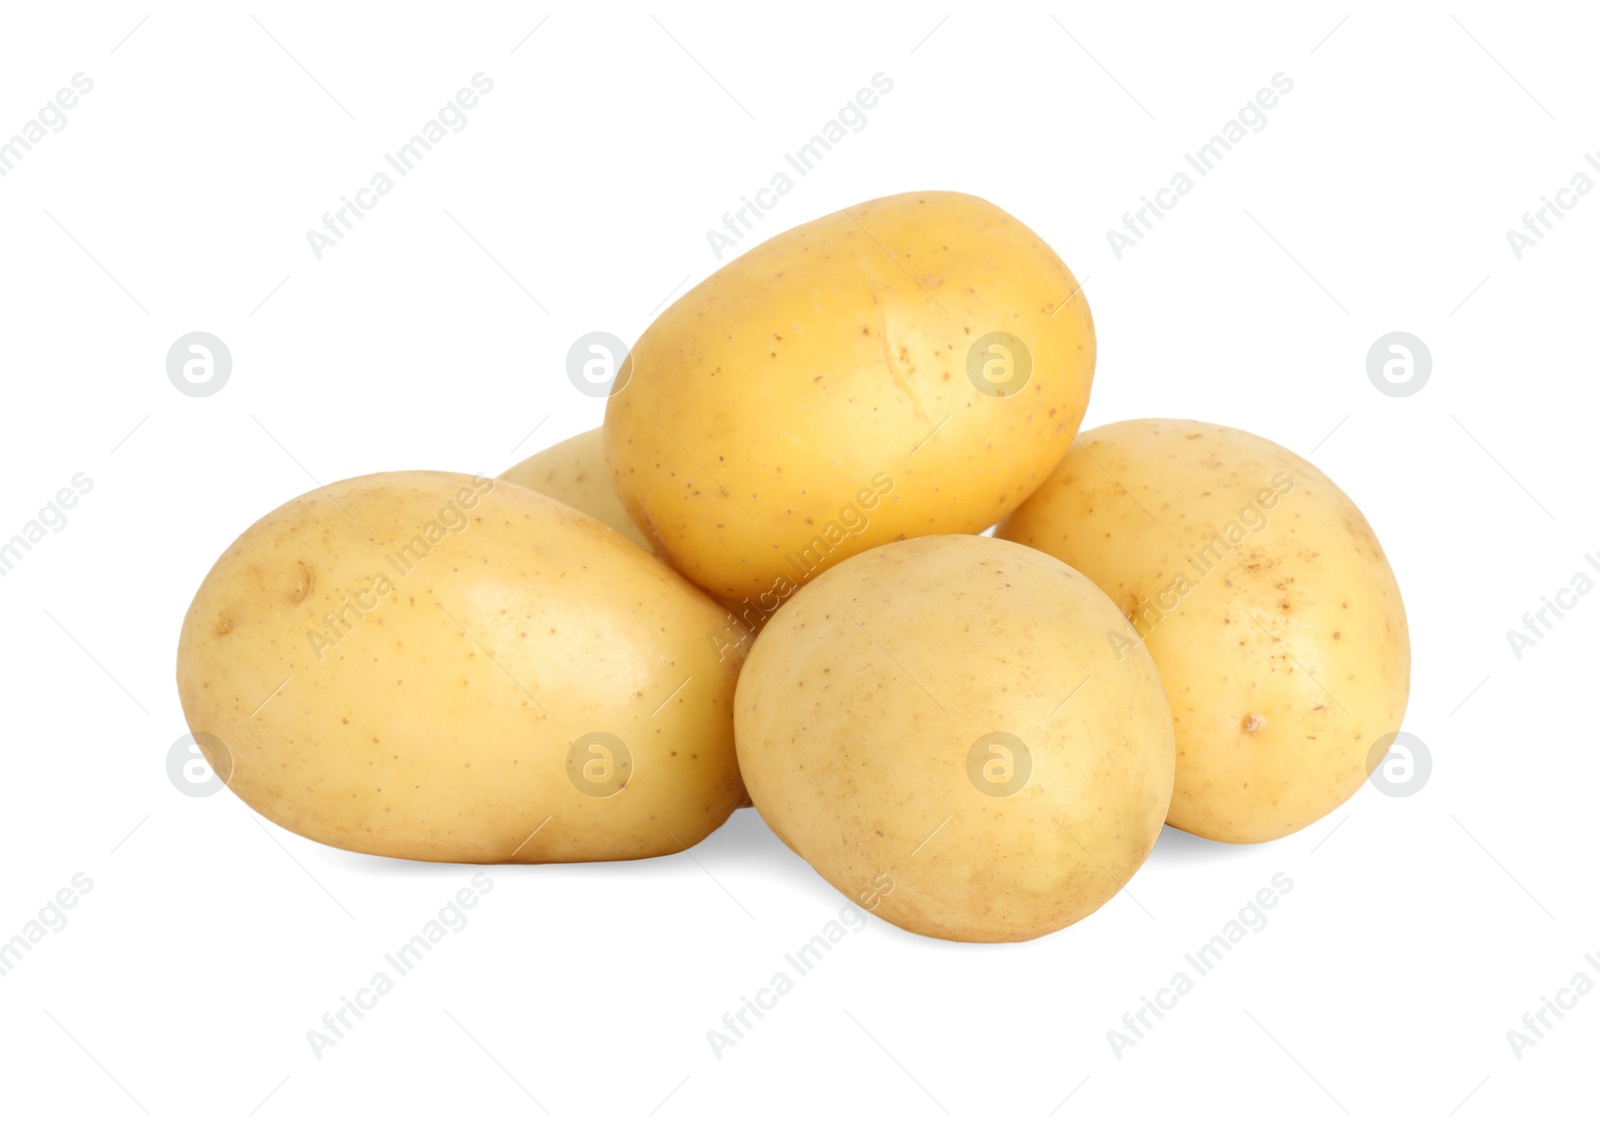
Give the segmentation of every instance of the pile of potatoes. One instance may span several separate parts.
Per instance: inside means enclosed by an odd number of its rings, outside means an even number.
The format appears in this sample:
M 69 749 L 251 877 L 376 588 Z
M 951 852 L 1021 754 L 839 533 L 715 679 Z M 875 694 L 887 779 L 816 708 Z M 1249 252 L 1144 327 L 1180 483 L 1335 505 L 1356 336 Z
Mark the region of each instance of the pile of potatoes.
M 742 255 L 678 300 L 639 338 L 612 386 L 603 428 L 561 443 L 494 478 L 415 470 L 353 478 L 289 501 L 245 531 L 206 575 L 182 625 L 177 680 L 188 723 L 218 774 L 254 810 L 296 833 L 348 850 L 419 860 L 484 863 L 631 860 L 689 849 L 750 802 L 780 839 L 841 891 L 906 930 L 958 941 L 1019 941 L 1067 927 L 1112 898 L 1146 859 L 1165 823 L 1213 840 L 1249 844 L 1287 835 L 1330 813 L 1361 786 L 1377 739 L 1398 730 L 1409 689 L 1409 638 L 1397 584 L 1373 531 L 1354 504 L 1311 464 L 1267 440 L 1220 425 L 1150 418 L 1079 433 L 1097 356 L 1088 302 L 1062 259 L 1016 218 L 974 196 L 934 191 L 878 199 L 798 227 Z

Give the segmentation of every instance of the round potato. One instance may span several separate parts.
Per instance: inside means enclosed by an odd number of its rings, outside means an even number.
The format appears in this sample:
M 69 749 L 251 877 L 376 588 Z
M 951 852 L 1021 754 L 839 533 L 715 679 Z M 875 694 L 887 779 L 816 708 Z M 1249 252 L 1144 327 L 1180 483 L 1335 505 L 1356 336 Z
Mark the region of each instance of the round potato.
M 725 620 L 716 603 L 620 535 L 557 501 L 509 483 L 438 472 L 401 472 L 351 479 L 288 502 L 243 533 L 206 576 L 183 622 L 177 680 L 187 721 L 216 772 L 252 808 L 286 828 L 326 844 L 380 855 L 453 862 L 626 860 L 675 852 L 699 841 L 723 822 L 742 796 L 730 725 L 738 653 L 723 661 L 708 641 Z
M 1087 302 L 1070 270 L 1032 230 L 985 200 L 957 193 L 925 191 L 871 201 L 792 229 L 741 255 L 675 302 L 641 336 L 632 351 L 631 377 L 608 401 L 604 432 L 607 458 L 617 493 L 635 521 L 669 563 L 718 598 L 747 608 L 740 618 L 756 623 L 814 575 L 866 549 L 922 534 L 982 532 L 1038 487 L 1069 447 L 1088 403 L 1096 343 Z
M 1105 633 L 1126 626 L 1114 605 L 1084 577 L 1049 556 L 992 538 L 936 535 L 866 552 L 838 566 L 803 589 L 775 615 L 754 644 L 737 688 L 735 714 L 739 760 L 750 795 L 774 832 L 834 886 L 880 916 L 911 931 L 951 940 L 995 942 L 1030 939 L 1076 922 L 1112 898 L 1147 857 L 1162 827 L 1172 789 L 1175 753 L 1169 707 L 1153 664 L 1141 653 L 1118 660 L 1104 646 Z
M 1135 420 L 1090 430 L 1043 487 L 1001 525 L 998 535 L 1043 550 L 1080 570 L 1110 595 L 1130 621 L 1101 644 L 1125 661 L 1148 653 L 1160 670 L 1174 711 L 1178 775 L 1168 822 L 1190 833 L 1227 842 L 1259 842 L 1287 835 L 1323 817 L 1348 799 L 1367 777 L 1375 742 L 1399 729 L 1409 691 L 1410 637 L 1396 581 L 1372 528 L 1349 498 L 1307 461 L 1260 437 L 1230 428 L 1184 420 Z
M 502 480 L 545 494 L 593 518 L 621 534 L 648 552 L 654 552 L 650 543 L 628 515 L 615 493 L 605 461 L 602 430 L 597 428 L 561 442 L 524 460 L 497 476 Z

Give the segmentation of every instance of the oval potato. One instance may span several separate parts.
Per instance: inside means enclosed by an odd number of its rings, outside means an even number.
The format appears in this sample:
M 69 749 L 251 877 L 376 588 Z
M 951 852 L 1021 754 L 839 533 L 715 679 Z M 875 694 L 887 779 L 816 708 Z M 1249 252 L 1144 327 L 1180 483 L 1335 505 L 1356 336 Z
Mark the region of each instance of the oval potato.
M 500 474 L 499 479 L 545 494 L 593 518 L 621 534 L 648 553 L 654 554 L 654 548 L 629 516 L 613 489 L 604 458 L 602 430 L 597 428 L 564 441 L 534 455 Z M 738 654 L 741 660 L 763 620 L 728 615 L 715 643 L 719 654 Z M 741 787 L 740 807 L 751 806 Z M 735 605 L 729 613 L 740 611 Z
M 1034 938 L 1080 920 L 1114 896 L 1147 857 L 1162 827 L 1172 790 L 1174 758 L 1170 710 L 1154 666 L 1142 652 L 1118 661 L 1104 645 L 1105 632 L 1126 626 L 1114 605 L 1082 575 L 1044 554 L 992 538 L 934 535 L 868 551 L 823 574 L 779 610 L 754 644 L 736 690 L 738 758 L 752 799 L 773 830 L 829 882 L 876 914 L 911 931 L 954 940 L 996 942 Z
M 626 860 L 678 851 L 699 841 L 726 820 L 742 794 L 732 742 L 731 709 L 737 662 L 722 662 L 708 640 L 725 618 L 714 602 L 625 538 L 563 504 L 509 483 L 439 472 L 399 472 L 352 479 L 295 499 L 255 523 L 224 553 L 201 585 L 182 626 L 177 677 L 185 716 L 217 773 L 251 808 L 292 831 L 340 848 L 412 859 L 461 862 Z
M 1372 769 L 1376 743 L 1399 729 L 1408 695 L 1410 654 L 1406 617 L 1395 578 L 1372 529 L 1353 502 L 1309 462 L 1270 441 L 1236 429 L 1191 421 L 1146 419 L 1112 424 L 1086 432 L 1048 482 L 999 527 L 998 535 L 1050 553 L 1087 575 L 1119 605 L 1131 624 L 1101 646 L 1128 659 L 1147 651 L 1161 672 L 1174 713 L 1178 772 L 1168 823 L 1202 837 L 1232 842 L 1258 842 L 1287 835 L 1326 815 L 1354 794 Z
M 654 553 L 654 548 L 630 517 L 615 494 L 605 462 L 602 430 L 597 428 L 564 441 L 534 455 L 502 473 L 498 478 L 545 494 L 593 518 L 621 534 L 648 553 Z M 731 615 L 727 617 L 715 643 L 719 654 L 736 652 L 741 657 L 747 652 L 749 641 L 760 628 L 762 620 Z M 751 806 L 741 787 L 740 807 Z M 734 605 L 729 613 L 741 611 Z
M 1040 237 L 1002 210 L 979 198 L 952 192 L 920 192 L 871 201 L 787 231 L 735 259 L 668 307 L 632 348 L 632 378 L 608 400 L 604 432 L 607 458 L 618 495 L 634 520 L 669 563 L 721 600 L 748 605 L 755 623 L 815 574 L 871 547 L 925 534 L 981 532 L 1006 514 L 1040 484 L 1068 449 L 1087 405 L 1096 344 L 1088 306 L 1072 273 Z

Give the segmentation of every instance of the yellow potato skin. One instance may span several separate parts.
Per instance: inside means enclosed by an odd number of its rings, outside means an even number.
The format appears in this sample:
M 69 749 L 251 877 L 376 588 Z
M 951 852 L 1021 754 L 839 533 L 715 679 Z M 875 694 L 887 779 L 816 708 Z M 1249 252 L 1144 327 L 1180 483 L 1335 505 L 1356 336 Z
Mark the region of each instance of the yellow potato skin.
M 735 718 L 740 763 L 753 803 L 776 833 L 835 887 L 906 930 L 946 939 L 977 942 L 1020 941 L 1058 930 L 1086 916 L 1116 894 L 1148 855 L 1162 827 L 1173 785 L 1174 757 L 1170 710 L 1154 666 L 1142 652 L 1119 662 L 1104 645 L 1105 631 L 1126 625 L 1111 602 L 1080 574 L 1044 554 L 990 538 L 946 534 L 864 552 L 820 576 L 780 609 L 753 645 L 736 692 Z M 968 759 L 996 731 L 1020 738 L 1033 763 L 1014 795 L 991 796 L 976 785 Z
M 785 232 L 732 261 L 670 306 L 633 346 L 631 380 L 607 402 L 605 450 L 618 497 L 661 555 L 709 593 L 734 604 L 747 600 L 768 611 L 817 572 L 871 547 L 926 534 L 981 532 L 1006 514 L 1041 483 L 1070 446 L 1087 404 L 1095 361 L 1095 337 L 1088 305 L 1071 271 L 1037 235 L 999 208 L 975 196 L 922 191 L 870 201 Z M 1022 339 L 1031 358 L 1031 375 L 1022 389 L 1004 397 L 981 394 L 968 378 L 968 355 L 979 338 L 1001 330 Z
M 257 812 L 290 830 L 338 848 L 410 859 L 476 863 L 630 859 L 676 852 L 699 841 L 723 822 L 742 796 L 730 726 L 737 662 L 719 662 L 707 636 L 725 617 L 710 599 L 615 532 L 558 502 L 509 483 L 439 472 L 395 472 L 348 480 L 297 498 L 258 521 L 226 551 L 204 580 L 182 625 L 177 670 L 180 696 L 191 731 L 219 736 L 232 755 L 230 787 Z M 568 773 L 569 748 L 579 737 L 597 731 L 615 734 L 632 754 L 632 776 L 616 794 L 597 798 L 580 791 Z
M 626 537 L 641 548 L 653 553 L 650 543 L 628 515 L 615 493 L 605 461 L 602 430 L 597 428 L 561 442 L 524 460 L 498 476 L 502 480 L 545 494 L 593 518 Z
M 626 537 L 646 552 L 654 555 L 654 549 L 623 507 L 612 486 L 605 462 L 602 429 L 597 428 L 561 442 L 523 461 L 502 473 L 500 479 L 547 495 L 593 518 Z M 737 651 L 741 658 L 748 648 L 748 640 L 759 630 L 761 621 L 753 616 L 750 621 L 726 620 L 717 642 L 718 650 Z M 750 803 L 741 786 L 739 807 L 749 807 Z M 730 610 L 736 612 L 742 611 L 735 605 Z
M 545 494 L 593 518 L 621 534 L 648 553 L 654 554 L 654 547 L 634 523 L 615 494 L 605 462 L 602 429 L 597 428 L 564 441 L 534 455 L 500 474 L 499 479 Z M 759 630 L 761 620 L 753 616 L 748 621 L 740 619 L 726 620 L 718 640 L 718 650 L 737 651 L 741 658 L 748 648 L 748 638 Z M 741 786 L 739 808 L 751 805 Z M 730 611 L 742 611 L 735 604 Z
M 1355 504 L 1309 462 L 1269 441 L 1236 429 L 1184 420 L 1134 420 L 1087 431 L 1047 483 L 998 528 L 998 536 L 1041 549 L 1080 570 L 1104 590 L 1131 621 L 1122 639 L 1104 646 L 1148 652 L 1161 672 L 1172 705 L 1177 743 L 1177 777 L 1168 823 L 1213 840 L 1251 844 L 1287 835 L 1323 817 L 1348 799 L 1366 779 L 1373 743 L 1400 727 L 1409 690 L 1410 644 L 1399 588 L 1375 534 Z

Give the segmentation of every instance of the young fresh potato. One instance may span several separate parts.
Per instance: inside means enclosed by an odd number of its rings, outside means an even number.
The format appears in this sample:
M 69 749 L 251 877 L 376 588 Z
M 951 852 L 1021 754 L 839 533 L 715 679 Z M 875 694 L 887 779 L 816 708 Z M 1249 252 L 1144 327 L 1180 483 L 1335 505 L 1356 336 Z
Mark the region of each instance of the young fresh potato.
M 545 494 L 593 518 L 621 534 L 652 555 L 654 548 L 628 515 L 616 495 L 606 468 L 601 428 L 571 438 L 534 455 L 502 473 L 499 479 Z M 720 653 L 744 655 L 763 618 L 728 615 L 712 644 Z M 741 786 L 739 807 L 751 806 Z M 729 613 L 743 611 L 732 605 Z
M 722 662 L 707 641 L 726 616 L 712 600 L 620 535 L 560 503 L 510 483 L 438 472 L 401 472 L 351 479 L 287 502 L 243 533 L 206 576 L 182 626 L 178 660 L 178 691 L 190 726 L 217 771 L 250 807 L 292 831 L 333 846 L 381 855 L 452 862 L 625 860 L 676 852 L 701 840 L 725 820 L 742 795 L 732 740 L 731 710 L 738 656 Z
M 1067 452 L 1087 404 L 1095 359 L 1095 337 L 1087 303 L 1071 271 L 1035 233 L 989 202 L 959 193 L 920 192 L 874 200 L 795 228 L 743 254 L 672 304 L 632 348 L 632 377 L 607 403 L 605 450 L 618 496 L 666 560 L 719 599 L 747 606 L 745 620 L 758 623 L 811 576 L 867 549 L 917 535 L 983 531 L 1021 502 Z
M 880 916 L 909 930 L 951 940 L 994 942 L 1030 939 L 1080 920 L 1116 894 L 1148 855 L 1162 826 L 1173 786 L 1174 758 L 1170 710 L 1154 666 L 1142 652 L 1118 661 L 1103 644 L 1106 632 L 1127 627 L 1114 605 L 1082 575 L 1043 554 L 993 538 L 935 535 L 868 551 L 825 573 L 780 609 L 755 642 L 737 688 L 735 714 L 739 761 L 754 804 L 775 832 L 833 885 Z
M 1350 797 L 1366 778 L 1373 744 L 1400 727 L 1409 689 L 1410 641 L 1397 583 L 1373 531 L 1353 502 L 1309 462 L 1264 439 L 1236 429 L 1184 420 L 1135 420 L 1088 431 L 1044 486 L 1001 525 L 997 535 L 1041 549 L 1080 570 L 1109 594 L 1130 621 L 1100 645 L 1127 662 L 1148 653 L 1160 670 L 1172 705 L 1177 742 L 1177 777 L 1168 823 L 1197 835 L 1230 842 L 1259 842 L 1287 835 L 1326 815 Z
M 597 428 L 561 442 L 524 460 L 498 476 L 502 480 L 542 493 L 586 514 L 621 534 L 649 553 L 654 551 L 648 540 L 627 514 L 612 486 L 604 455 L 602 430 Z

